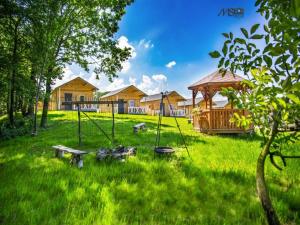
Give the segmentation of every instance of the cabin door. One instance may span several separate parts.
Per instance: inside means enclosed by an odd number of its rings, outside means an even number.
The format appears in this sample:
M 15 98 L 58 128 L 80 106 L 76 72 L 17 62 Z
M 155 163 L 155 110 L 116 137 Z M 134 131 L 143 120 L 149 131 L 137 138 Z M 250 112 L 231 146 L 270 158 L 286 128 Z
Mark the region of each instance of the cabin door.
M 118 106 L 118 114 L 124 114 L 125 110 L 124 101 L 123 99 L 119 99 Z
M 72 100 L 72 93 L 66 93 L 64 94 L 65 102 L 71 102 Z M 67 104 L 66 106 L 65 104 L 65 110 L 72 110 L 72 105 L 71 104 Z

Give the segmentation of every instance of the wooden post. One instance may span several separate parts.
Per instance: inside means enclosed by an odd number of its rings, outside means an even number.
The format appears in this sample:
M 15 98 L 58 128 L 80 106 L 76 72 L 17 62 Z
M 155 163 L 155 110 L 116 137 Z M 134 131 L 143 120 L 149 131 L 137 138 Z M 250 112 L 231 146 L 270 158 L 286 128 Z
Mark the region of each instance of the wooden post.
M 112 144 L 114 144 L 115 129 L 115 125 L 114 112 L 114 102 L 113 101 L 111 102 L 112 108 Z
M 193 90 L 192 93 L 192 107 L 195 108 L 195 100 L 197 93 L 197 91 Z
M 212 96 L 213 98 L 212 93 L 209 87 L 208 91 L 209 105 L 210 112 L 209 113 L 209 132 L 211 135 L 212 125 L 212 118 L 213 120 L 212 115 Z
M 62 109 L 61 108 L 61 98 L 60 94 L 61 96 L 60 87 L 58 90 L 58 110 Z
M 80 111 L 80 104 L 77 104 L 78 118 L 78 134 L 79 146 L 82 144 L 81 139 L 81 126 Z

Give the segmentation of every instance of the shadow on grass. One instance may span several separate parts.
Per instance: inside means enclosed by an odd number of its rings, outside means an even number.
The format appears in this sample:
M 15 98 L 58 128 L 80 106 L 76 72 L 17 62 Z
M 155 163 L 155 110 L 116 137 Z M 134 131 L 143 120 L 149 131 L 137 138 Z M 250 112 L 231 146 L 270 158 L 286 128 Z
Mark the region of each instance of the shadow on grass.
M 236 140 L 243 140 L 252 142 L 255 141 L 255 142 L 258 141 L 263 141 L 263 137 L 255 133 L 249 134 L 251 133 L 246 133 L 242 134 L 222 134 L 214 135 L 220 138 L 226 138 Z

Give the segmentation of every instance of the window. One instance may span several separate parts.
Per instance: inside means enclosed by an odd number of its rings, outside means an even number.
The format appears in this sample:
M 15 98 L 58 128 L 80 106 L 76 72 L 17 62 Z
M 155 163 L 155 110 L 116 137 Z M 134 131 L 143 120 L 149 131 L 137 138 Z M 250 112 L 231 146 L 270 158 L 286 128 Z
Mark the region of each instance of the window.
M 133 100 L 129 100 L 129 107 L 134 107 L 135 105 L 135 101 Z
M 84 101 L 84 96 L 80 96 L 80 101 Z

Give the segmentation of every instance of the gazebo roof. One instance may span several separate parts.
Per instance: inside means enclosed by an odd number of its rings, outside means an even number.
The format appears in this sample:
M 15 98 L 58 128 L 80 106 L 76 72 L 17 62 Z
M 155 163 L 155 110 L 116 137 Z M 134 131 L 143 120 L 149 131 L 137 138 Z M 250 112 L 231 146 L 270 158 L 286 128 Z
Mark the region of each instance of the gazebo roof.
M 235 86 L 239 84 L 245 78 L 242 78 L 242 77 L 232 73 L 230 71 L 226 71 L 225 75 L 224 75 L 217 70 L 217 71 L 214 72 L 203 78 L 197 82 L 189 86 L 188 89 L 192 90 L 196 89 L 200 89 L 202 88 L 211 86 L 217 88 L 232 86 Z

